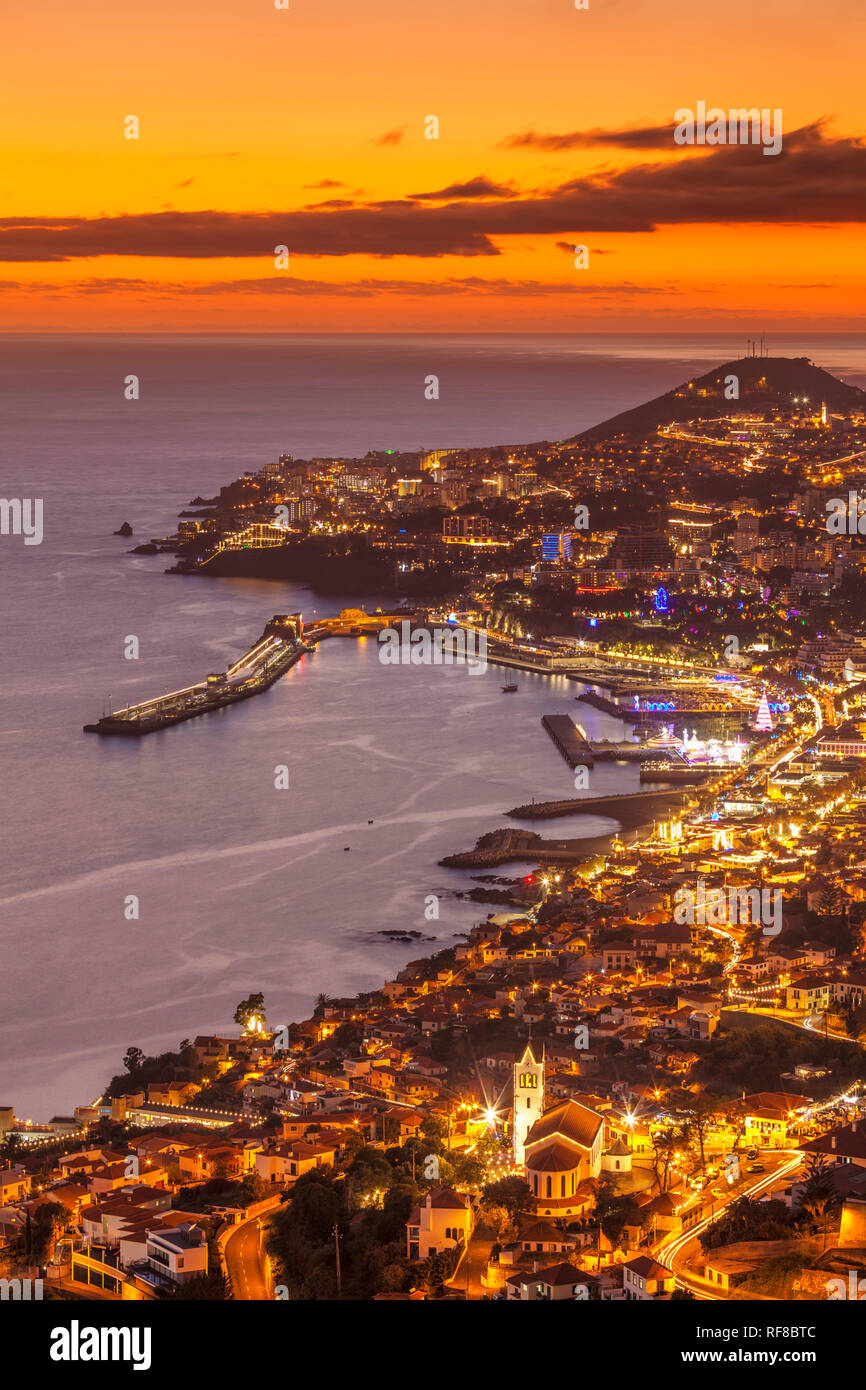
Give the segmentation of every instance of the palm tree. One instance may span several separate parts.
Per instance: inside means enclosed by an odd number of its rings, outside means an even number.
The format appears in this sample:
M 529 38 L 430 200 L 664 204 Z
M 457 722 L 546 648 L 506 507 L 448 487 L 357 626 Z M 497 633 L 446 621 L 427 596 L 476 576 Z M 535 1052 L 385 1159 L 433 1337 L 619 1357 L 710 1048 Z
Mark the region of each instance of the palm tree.
M 800 1206 L 819 1224 L 835 1200 L 835 1191 L 825 1159 L 819 1155 L 814 1153 L 809 1156 L 806 1167 L 805 1180 L 800 1198 Z M 827 1233 L 826 1228 L 822 1233 L 822 1252 L 826 1245 Z
M 680 1147 L 688 1142 L 688 1134 L 686 1126 L 674 1126 L 654 1136 L 654 1159 L 653 1164 L 660 1192 L 667 1192 L 669 1172 L 672 1160 Z M 658 1173 L 658 1155 L 662 1156 L 663 1162 L 662 1173 Z
M 715 1105 L 704 1097 L 696 1097 L 690 1107 L 690 1112 L 685 1124 L 685 1129 L 689 1137 L 697 1140 L 700 1152 L 700 1168 L 702 1175 L 706 1167 L 705 1148 L 705 1136 L 715 1109 Z

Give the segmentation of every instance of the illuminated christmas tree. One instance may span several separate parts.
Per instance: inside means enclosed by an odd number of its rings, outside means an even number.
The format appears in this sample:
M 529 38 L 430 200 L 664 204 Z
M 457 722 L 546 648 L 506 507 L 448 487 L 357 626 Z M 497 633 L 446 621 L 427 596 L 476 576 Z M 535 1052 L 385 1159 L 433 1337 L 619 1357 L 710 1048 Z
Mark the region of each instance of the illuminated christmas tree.
M 773 723 L 767 698 L 766 693 L 763 693 L 761 698 L 756 717 L 755 724 L 756 730 L 760 732 L 768 732 L 773 730 Z

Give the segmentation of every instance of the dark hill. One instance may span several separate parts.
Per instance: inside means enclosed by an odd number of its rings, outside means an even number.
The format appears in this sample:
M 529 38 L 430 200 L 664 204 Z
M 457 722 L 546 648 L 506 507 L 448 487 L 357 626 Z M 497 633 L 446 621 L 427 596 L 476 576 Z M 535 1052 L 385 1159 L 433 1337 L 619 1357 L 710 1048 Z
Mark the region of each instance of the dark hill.
M 803 357 L 744 357 L 724 364 L 644 404 L 615 416 L 571 438 L 581 442 L 606 439 L 618 435 L 644 436 L 653 433 L 659 425 L 740 413 L 746 414 L 775 408 L 793 408 L 794 397 L 805 397 L 817 410 L 824 401 L 829 412 L 846 413 L 858 409 L 866 409 L 866 392 L 841 381 Z M 739 383 L 739 400 L 725 399 L 725 378 L 736 375 Z

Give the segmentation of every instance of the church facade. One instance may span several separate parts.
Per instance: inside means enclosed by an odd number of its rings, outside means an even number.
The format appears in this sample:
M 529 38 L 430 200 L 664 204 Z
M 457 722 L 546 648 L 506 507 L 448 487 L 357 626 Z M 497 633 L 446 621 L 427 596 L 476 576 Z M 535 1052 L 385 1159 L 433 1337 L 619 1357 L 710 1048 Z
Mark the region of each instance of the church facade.
M 514 1067 L 512 1138 L 514 1165 L 524 1170 L 527 1182 L 537 1202 L 539 1216 L 577 1216 L 589 1208 L 593 1199 L 592 1181 L 602 1172 L 604 1136 L 604 1121 L 602 1115 L 577 1101 L 569 1100 L 544 1110 L 544 1055 L 540 1047 L 530 1042 Z

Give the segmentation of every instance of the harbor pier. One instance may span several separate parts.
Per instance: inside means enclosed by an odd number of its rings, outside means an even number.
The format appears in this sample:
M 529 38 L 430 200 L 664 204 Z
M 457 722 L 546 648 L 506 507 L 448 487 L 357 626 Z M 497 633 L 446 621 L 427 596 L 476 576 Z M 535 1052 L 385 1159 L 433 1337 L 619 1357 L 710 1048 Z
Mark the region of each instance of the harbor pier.
M 274 615 L 260 638 L 242 657 L 224 672 L 209 674 L 203 682 L 123 708 L 102 717 L 96 723 L 84 725 L 84 732 L 123 737 L 140 737 L 256 695 L 267 689 L 306 653 L 312 650 L 304 638 L 302 614 Z

